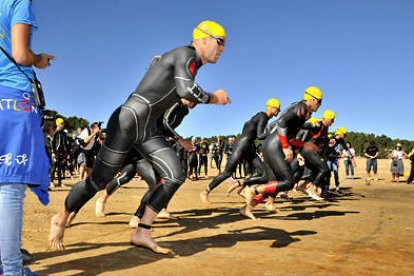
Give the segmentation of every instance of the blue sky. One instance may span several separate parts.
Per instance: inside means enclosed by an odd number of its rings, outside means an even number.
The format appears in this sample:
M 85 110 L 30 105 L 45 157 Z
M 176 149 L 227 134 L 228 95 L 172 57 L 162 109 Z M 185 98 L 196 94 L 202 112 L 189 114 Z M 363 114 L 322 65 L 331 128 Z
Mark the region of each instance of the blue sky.
M 217 64 L 203 66 L 198 72 L 197 81 L 207 92 L 225 88 L 234 102 L 227 106 L 199 105 L 184 121 L 178 132 L 184 135 L 209 136 L 220 134 L 231 134 L 240 132 L 244 122 L 257 112 L 264 109 L 264 103 L 270 97 L 277 97 L 281 102 L 283 108 L 300 99 L 305 88 L 310 85 L 318 85 L 324 93 L 324 101 L 318 117 L 324 109 L 332 109 L 338 114 L 334 127 L 343 126 L 349 130 L 388 135 L 394 138 L 414 139 L 412 119 L 414 76 L 414 0 L 362 0 L 224 1 L 176 1 L 96 0 L 46 1 L 34 0 L 34 8 L 39 25 L 32 44 L 34 51 L 55 54 L 58 58 L 49 69 L 39 72 L 47 96 L 48 108 L 57 110 L 67 116 L 80 116 L 92 121 L 102 120 L 107 121 L 113 110 L 124 102 L 137 85 L 144 74 L 153 55 L 164 53 L 178 46 L 185 45 L 191 41 L 192 30 L 197 23 L 206 19 L 214 20 L 225 26 L 228 36 L 225 52 Z

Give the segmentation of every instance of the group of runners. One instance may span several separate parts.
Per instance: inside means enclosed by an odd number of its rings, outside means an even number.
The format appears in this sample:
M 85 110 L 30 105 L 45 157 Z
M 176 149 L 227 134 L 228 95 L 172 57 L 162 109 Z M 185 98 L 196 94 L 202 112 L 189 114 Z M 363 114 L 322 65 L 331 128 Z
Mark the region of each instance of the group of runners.
M 151 237 L 152 225 L 158 214 L 168 218 L 173 218 L 166 210 L 169 202 L 186 178 L 181 163 L 172 147 L 174 141 L 190 152 L 194 145 L 180 136 L 175 129 L 197 104 L 216 104 L 225 105 L 231 102 L 226 90 L 220 89 L 212 93 L 206 92 L 195 81 L 197 72 L 203 64 L 217 62 L 225 49 L 226 33 L 221 25 L 213 21 L 203 21 L 193 29 L 193 39 L 191 45 L 180 47 L 160 56 L 154 57 L 148 70 L 136 89 L 125 102 L 112 113 L 107 125 L 106 138 L 97 156 L 91 176 L 73 186 L 66 198 L 62 210 L 52 217 L 49 240 L 52 249 L 63 250 L 63 239 L 66 228 L 85 204 L 94 197 L 98 191 L 105 189 L 104 195 L 98 199 L 96 206 L 96 215 L 104 216 L 104 205 L 109 196 L 120 186 L 130 181 L 137 172 L 148 184 L 148 191 L 144 196 L 130 224 L 136 227 L 131 236 L 131 244 L 142 247 L 148 248 L 157 253 L 168 254 L 171 250 L 158 245 Z M 283 111 L 277 120 L 268 125 L 268 121 L 279 114 L 281 110 L 280 102 L 275 98 L 270 98 L 266 103 L 266 110 L 259 112 L 245 123 L 242 132 L 224 169 L 207 187 L 200 195 L 203 202 L 208 202 L 210 192 L 231 175 L 238 163 L 243 159 L 249 160 L 255 168 L 255 174 L 243 180 L 239 180 L 234 187 L 245 199 L 246 203 L 240 210 L 241 214 L 252 219 L 256 219 L 252 211 L 257 205 L 266 200 L 272 206 L 274 199 L 278 193 L 290 191 L 297 183 L 297 189 L 302 190 L 315 199 L 321 199 L 328 188 L 331 174 L 327 162 L 330 151 L 340 144 L 346 147 L 343 139 L 347 131 L 343 128 L 337 129 L 333 136 L 329 136 L 329 128 L 335 120 L 335 113 L 331 110 L 324 111 L 321 119 L 313 119 L 311 115 L 321 107 L 323 96 L 321 90 L 314 85 L 305 89 L 303 97 Z M 255 140 L 262 140 L 262 159 L 256 153 Z

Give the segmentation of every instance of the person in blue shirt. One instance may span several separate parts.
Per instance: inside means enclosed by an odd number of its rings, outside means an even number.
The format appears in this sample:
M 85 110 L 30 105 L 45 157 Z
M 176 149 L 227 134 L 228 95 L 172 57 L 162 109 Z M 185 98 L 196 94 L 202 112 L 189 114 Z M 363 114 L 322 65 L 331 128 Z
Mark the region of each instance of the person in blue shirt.
M 31 83 L 35 77 L 32 69 L 33 65 L 39 68 L 46 68 L 54 57 L 46 54 L 35 54 L 30 48 L 30 43 L 33 33 L 37 28 L 36 20 L 32 10 L 32 3 L 28 0 L 1 0 L 0 5 L 0 119 L 0 242 L 0 255 L 1 259 L 0 274 L 11 275 L 33 275 L 29 268 L 23 268 L 22 256 L 20 252 L 22 228 L 23 202 L 27 185 L 35 192 L 42 204 L 47 205 L 49 201 L 47 190 L 49 183 L 49 162 L 46 154 L 41 126 L 42 110 L 35 104 Z

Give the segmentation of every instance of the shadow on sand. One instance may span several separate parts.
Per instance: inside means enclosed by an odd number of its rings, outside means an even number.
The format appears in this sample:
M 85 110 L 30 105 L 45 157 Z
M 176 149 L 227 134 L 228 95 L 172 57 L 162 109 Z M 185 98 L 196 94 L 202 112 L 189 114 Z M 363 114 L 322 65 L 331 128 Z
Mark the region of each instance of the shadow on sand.
M 314 235 L 318 233 L 314 231 L 304 230 L 290 232 L 280 229 L 274 229 L 266 227 L 252 227 L 212 236 L 161 242 L 160 244 L 175 249 L 176 256 L 167 256 L 157 255 L 145 249 L 132 246 L 124 250 L 104 254 L 96 256 L 90 256 L 52 264 L 45 269 L 36 273 L 49 274 L 54 273 L 59 274 L 64 272 L 74 270 L 83 272 L 74 275 L 85 275 L 85 271 L 89 275 L 98 275 L 104 272 L 117 271 L 136 267 L 152 263 L 167 258 L 183 257 L 190 256 L 204 251 L 210 248 L 231 248 L 239 242 L 260 241 L 267 240 L 274 241 L 271 247 L 276 248 L 286 247 L 292 243 L 300 241 L 300 236 Z M 95 249 L 105 247 L 123 247 L 128 246 L 128 243 L 123 242 L 119 243 L 79 243 L 69 246 L 65 252 L 52 252 L 38 253 L 34 254 L 34 258 L 38 260 Z

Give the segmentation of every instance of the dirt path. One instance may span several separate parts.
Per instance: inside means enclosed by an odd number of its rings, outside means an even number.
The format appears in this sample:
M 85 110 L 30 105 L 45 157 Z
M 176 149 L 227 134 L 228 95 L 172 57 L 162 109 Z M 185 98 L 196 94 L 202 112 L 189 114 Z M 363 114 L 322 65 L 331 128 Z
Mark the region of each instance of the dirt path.
M 173 248 L 177 255 L 173 258 L 156 255 L 146 250 L 129 245 L 131 230 L 127 224 L 146 188 L 142 181 L 133 181 L 119 191 L 108 201 L 106 218 L 96 218 L 94 214 L 95 199 L 88 203 L 77 218 L 73 227 L 67 230 L 65 238 L 66 252 L 47 252 L 47 240 L 50 217 L 60 209 L 69 188 L 62 188 L 51 192 L 51 205 L 45 208 L 41 206 L 32 194 L 28 192 L 25 205 L 23 244 L 34 256 L 36 260 L 30 267 L 38 273 L 57 275 L 253 275 L 284 275 L 288 274 L 307 275 L 311 274 L 324 275 L 414 275 L 414 186 L 390 183 L 389 160 L 380 160 L 380 181 L 369 186 L 365 185 L 364 179 L 342 180 L 343 194 L 332 201 L 317 202 L 309 201 L 300 194 L 291 193 L 295 201 L 288 202 L 278 199 L 278 214 L 269 214 L 260 206 L 255 213 L 263 219 L 259 221 L 248 220 L 238 214 L 242 200 L 236 195 L 228 197 L 224 194 L 230 182 L 223 183 L 211 196 L 212 205 L 205 205 L 200 202 L 198 194 L 210 180 L 202 180 L 197 182 L 187 181 L 180 189 L 168 208 L 181 219 L 174 221 L 156 221 L 154 235 L 157 241 L 164 246 Z M 364 160 L 358 160 L 357 176 L 364 177 Z

